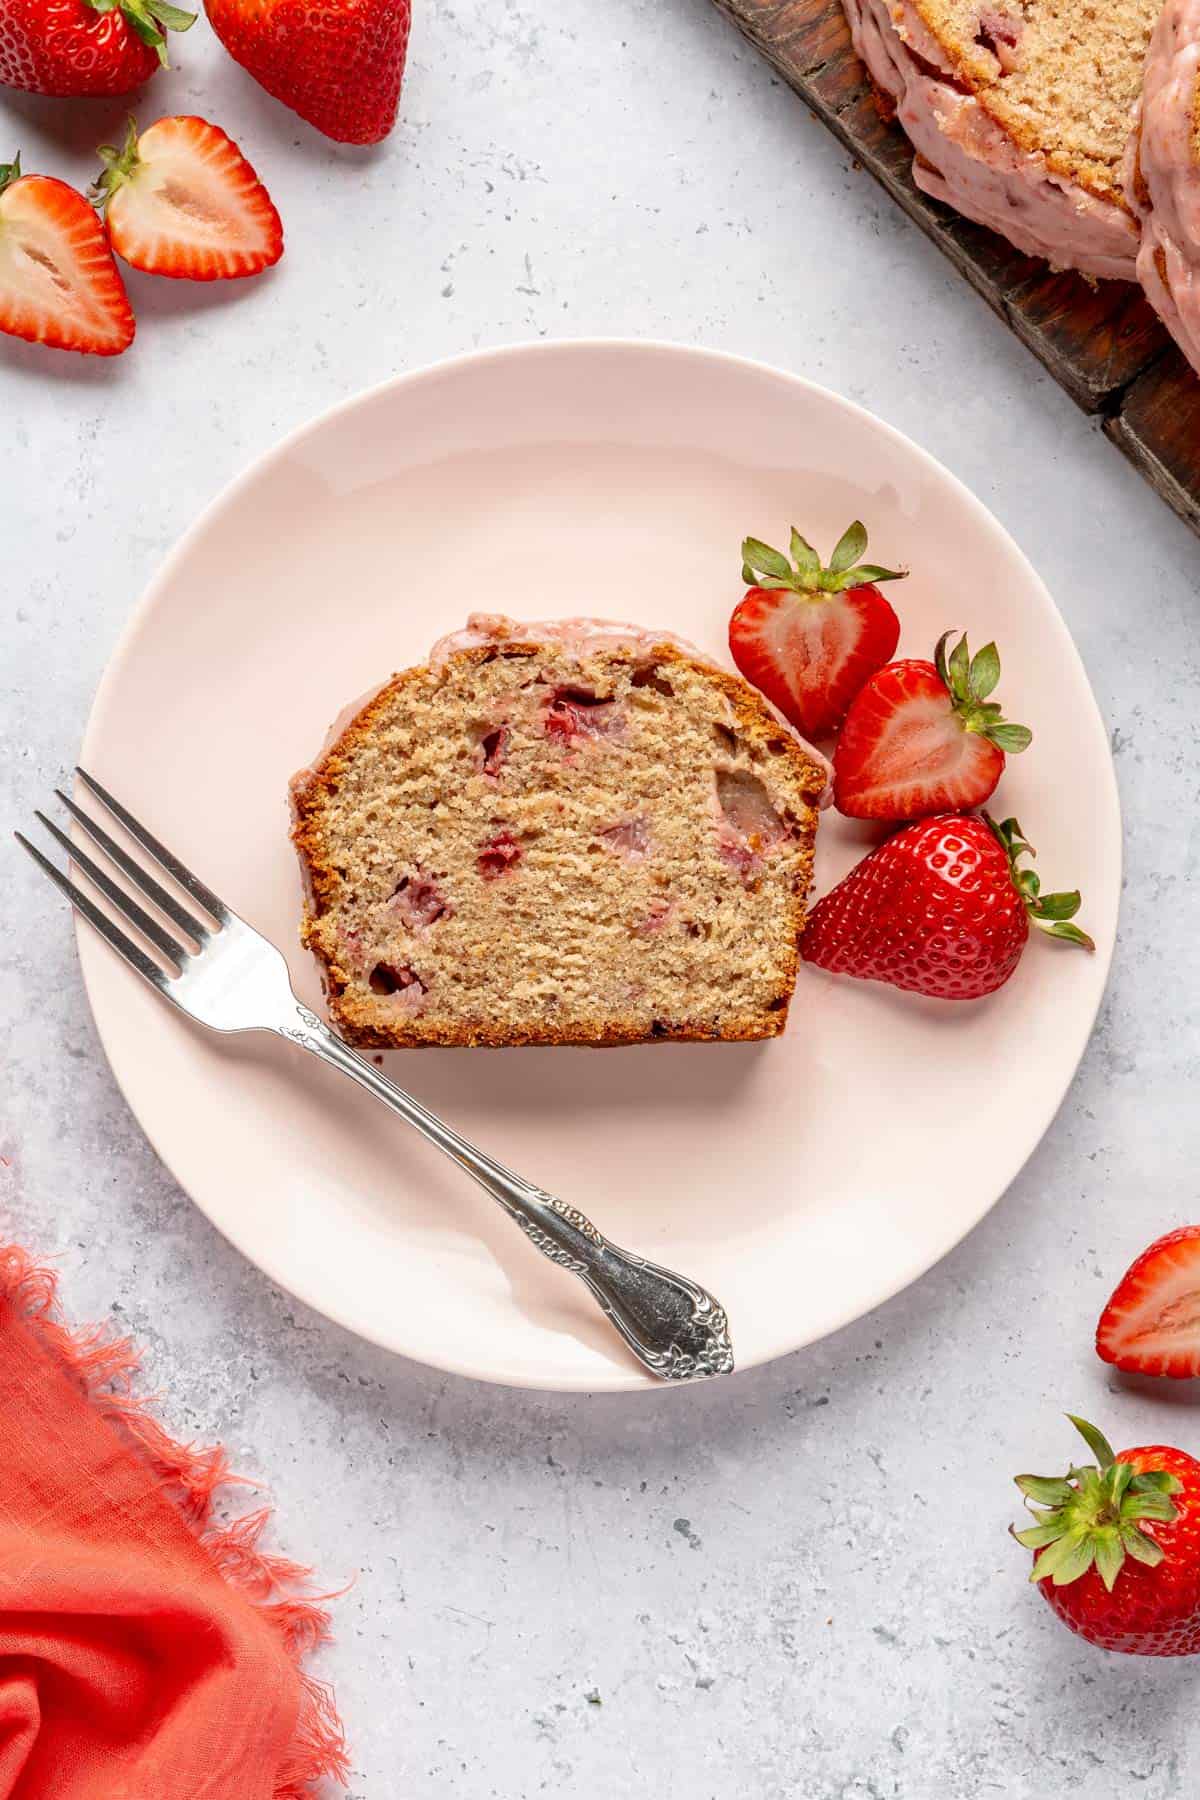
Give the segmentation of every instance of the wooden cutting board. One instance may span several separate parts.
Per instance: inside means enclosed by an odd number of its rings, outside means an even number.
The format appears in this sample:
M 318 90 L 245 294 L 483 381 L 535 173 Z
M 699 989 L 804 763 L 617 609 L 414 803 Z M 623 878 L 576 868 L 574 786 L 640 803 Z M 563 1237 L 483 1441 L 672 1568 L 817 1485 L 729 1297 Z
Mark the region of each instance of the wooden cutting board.
M 865 69 L 855 55 L 840 0 L 714 0 L 802 98 L 1026 344 L 1084 411 L 1101 416 L 1104 431 L 1184 520 L 1200 534 L 1200 384 L 1135 285 L 1112 281 L 1092 285 L 1076 274 L 1050 272 L 1044 264 L 1015 250 L 996 234 L 963 219 L 916 188 L 911 175 L 912 149 L 899 126 L 883 122 L 874 102 Z

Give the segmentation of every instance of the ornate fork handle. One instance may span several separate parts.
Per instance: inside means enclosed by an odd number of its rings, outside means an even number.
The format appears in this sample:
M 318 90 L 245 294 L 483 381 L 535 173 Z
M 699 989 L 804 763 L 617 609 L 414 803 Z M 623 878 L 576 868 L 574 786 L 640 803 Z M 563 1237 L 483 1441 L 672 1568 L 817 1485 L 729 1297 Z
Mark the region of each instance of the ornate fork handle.
M 108 863 L 153 903 L 161 917 L 152 917 L 128 890 L 43 813 L 36 816 L 107 902 L 139 935 L 130 937 L 92 897 L 19 832 L 17 838 L 57 887 L 121 958 L 168 1003 L 193 1020 L 219 1033 L 273 1031 L 343 1072 L 390 1108 L 471 1176 L 509 1213 L 543 1255 L 582 1279 L 634 1354 L 651 1373 L 665 1380 L 683 1381 L 731 1372 L 733 1358 L 725 1312 L 700 1285 L 610 1244 L 582 1213 L 522 1179 L 472 1145 L 358 1055 L 295 997 L 281 952 L 228 906 L 89 773 L 79 770 L 81 784 L 176 889 L 174 893 L 105 831 L 98 818 L 64 794 L 57 796 Z
M 727 1318 L 721 1305 L 701 1285 L 610 1243 L 582 1212 L 514 1174 L 468 1142 L 336 1036 L 316 1015 L 297 1003 L 298 1024 L 287 1023 L 276 1028 L 284 1036 L 340 1070 L 388 1106 L 461 1167 L 503 1207 L 545 1257 L 582 1279 L 633 1353 L 652 1374 L 664 1380 L 685 1381 L 729 1373 L 735 1367 Z

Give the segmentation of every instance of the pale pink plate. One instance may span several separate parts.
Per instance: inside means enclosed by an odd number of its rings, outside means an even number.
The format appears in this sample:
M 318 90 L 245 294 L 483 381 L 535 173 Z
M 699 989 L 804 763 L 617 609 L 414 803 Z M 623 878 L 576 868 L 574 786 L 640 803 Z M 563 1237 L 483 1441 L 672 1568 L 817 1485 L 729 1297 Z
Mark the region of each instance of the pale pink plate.
M 1077 653 L 1045 587 L 988 511 L 923 451 L 858 408 L 798 378 L 723 355 L 643 343 L 540 344 L 464 358 L 393 382 L 336 409 L 262 459 L 207 510 L 170 557 L 139 606 L 101 684 L 82 760 L 239 911 L 287 951 L 299 993 L 318 1006 L 320 985 L 295 936 L 301 894 L 287 834 L 286 784 L 346 701 L 423 654 L 472 608 L 532 617 L 588 613 L 668 626 L 722 656 L 745 533 L 783 544 L 794 521 L 825 553 L 854 516 L 867 522 L 873 559 L 913 569 L 893 595 L 904 622 L 901 653 L 928 655 L 944 627 L 1000 640 L 1008 714 L 1033 726 L 1035 747 L 1011 762 L 996 803 L 1022 820 L 1051 886 L 1081 886 L 1096 956 L 1038 940 L 1007 987 L 981 1005 L 945 1005 L 803 969 L 786 1039 L 767 1045 L 393 1054 L 388 1071 L 502 1160 L 581 1206 L 615 1239 L 697 1277 L 726 1303 L 741 1368 L 789 1352 L 854 1319 L 930 1268 L 997 1200 L 1044 1133 L 1072 1078 L 1097 1012 L 1113 945 L 1121 867 L 1119 807 L 1105 731 Z M 378 1343 L 442 1368 L 515 1385 L 601 1391 L 648 1385 L 573 1278 L 549 1266 L 474 1187 L 350 1085 L 275 1040 L 211 1038 L 172 1014 L 84 927 L 79 946 L 96 1022 L 119 1083 L 156 1149 L 209 1219 L 270 1276 L 331 1318 Z M 828 814 L 819 834 L 818 887 L 823 892 L 863 849 L 864 834 Z

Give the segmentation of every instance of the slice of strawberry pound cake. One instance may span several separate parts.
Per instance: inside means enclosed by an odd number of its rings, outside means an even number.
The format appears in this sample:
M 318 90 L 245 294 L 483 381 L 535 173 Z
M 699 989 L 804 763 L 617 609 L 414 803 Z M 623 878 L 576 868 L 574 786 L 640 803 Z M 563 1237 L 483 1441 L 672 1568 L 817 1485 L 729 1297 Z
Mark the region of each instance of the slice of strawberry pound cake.
M 427 664 L 399 673 L 340 724 L 316 764 L 292 781 L 293 834 L 308 892 L 301 937 L 320 962 L 333 1021 L 349 1042 L 367 1047 L 633 1044 L 661 1040 L 753 1040 L 782 1033 L 796 976 L 818 813 L 828 785 L 828 768 L 741 678 L 718 668 L 672 635 L 589 621 L 528 625 L 474 615 L 465 630 L 440 641 Z

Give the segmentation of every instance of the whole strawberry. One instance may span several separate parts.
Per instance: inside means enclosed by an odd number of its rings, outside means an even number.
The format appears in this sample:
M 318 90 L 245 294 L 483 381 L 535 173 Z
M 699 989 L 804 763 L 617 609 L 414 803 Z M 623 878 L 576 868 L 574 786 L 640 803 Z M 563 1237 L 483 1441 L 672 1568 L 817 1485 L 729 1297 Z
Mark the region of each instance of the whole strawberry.
M 865 528 L 856 520 L 841 537 L 825 567 L 811 545 L 792 528 L 791 560 L 754 537 L 742 543 L 743 579 L 751 585 L 732 616 L 729 632 L 730 653 L 739 669 L 800 732 L 815 738 L 834 731 L 865 681 L 895 653 L 900 627 L 895 612 L 875 584 L 902 578 L 903 573 L 860 562 L 868 544 Z
M 0 0 L 0 84 L 49 96 L 118 96 L 137 88 L 167 62 L 167 30 L 185 31 L 197 16 L 163 0 Z
M 1016 1482 L 1038 1523 L 1012 1535 L 1035 1554 L 1031 1577 L 1060 1618 L 1087 1641 L 1107 1650 L 1150 1656 L 1180 1656 L 1200 1652 L 1200 1462 L 1176 1448 L 1156 1444 L 1115 1453 L 1103 1435 L 1084 1420 L 1068 1414 L 1095 1457 L 1097 1463 L 1071 1467 L 1063 1477 L 1017 1476 Z
M 267 91 L 329 137 L 346 143 L 369 144 L 385 138 L 395 121 L 405 64 L 411 14 L 410 0 L 338 0 L 336 7 L 314 0 L 205 0 L 209 21 L 229 52 Z
M 1006 755 L 1028 748 L 1032 735 L 1027 727 L 1004 721 L 1000 705 L 990 698 L 1000 677 L 1000 660 L 993 642 L 971 657 L 965 634 L 949 654 L 946 648 L 953 633 L 946 632 L 937 644 L 933 661 L 909 659 L 888 664 L 868 679 L 850 705 L 834 753 L 834 799 L 841 813 L 863 819 L 905 820 L 982 805 L 992 794 L 1005 767 Z
M 940 999 L 978 999 L 998 989 L 1014 973 L 1028 938 L 1030 918 L 1050 935 L 1094 950 L 1093 942 L 1072 920 L 1080 905 L 1079 892 L 1042 895 L 1036 873 L 1018 866 L 1021 856 L 1033 853 L 1014 818 L 999 824 L 984 816 L 950 814 L 908 825 L 863 859 L 812 910 L 800 944 L 803 959 L 829 971 L 878 981 Z

